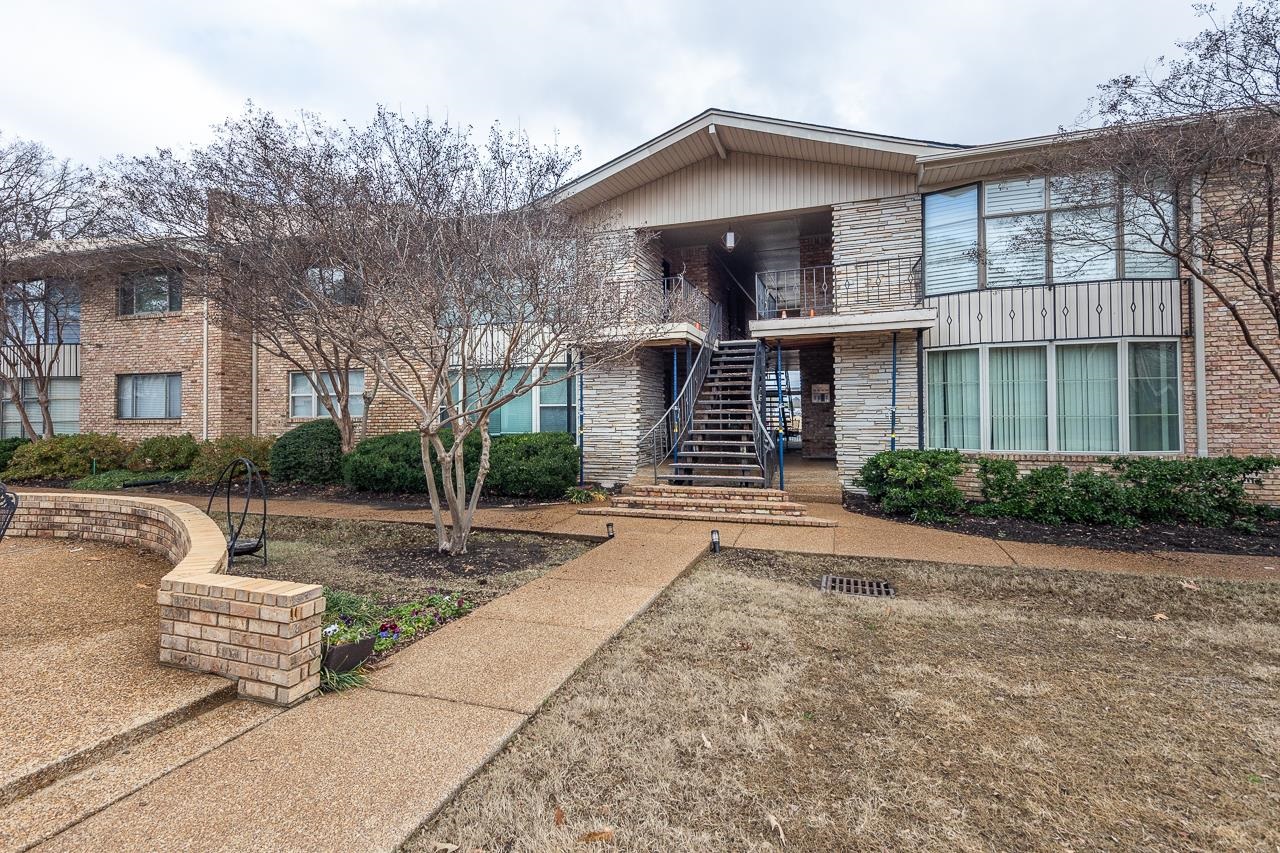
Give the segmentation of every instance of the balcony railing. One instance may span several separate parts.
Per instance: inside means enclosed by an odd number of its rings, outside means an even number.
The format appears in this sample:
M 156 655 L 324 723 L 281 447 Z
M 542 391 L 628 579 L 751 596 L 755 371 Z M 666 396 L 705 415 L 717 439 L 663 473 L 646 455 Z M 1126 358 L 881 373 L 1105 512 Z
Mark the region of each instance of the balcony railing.
M 766 320 L 857 313 L 918 307 L 922 301 L 919 256 L 902 256 L 843 264 L 756 273 L 757 319 Z
M 693 323 L 704 329 L 708 327 L 715 304 L 699 289 L 682 275 L 672 277 L 621 281 L 617 284 L 624 308 L 624 313 L 636 313 L 635 321 L 644 324 Z
M 925 345 L 930 347 L 993 343 L 1008 343 L 1098 339 L 1120 337 L 1177 337 L 1190 334 L 1195 327 L 1186 295 L 1190 282 L 1174 279 L 1132 279 L 988 288 L 927 296 L 926 304 L 938 307 L 937 323 L 925 332 Z

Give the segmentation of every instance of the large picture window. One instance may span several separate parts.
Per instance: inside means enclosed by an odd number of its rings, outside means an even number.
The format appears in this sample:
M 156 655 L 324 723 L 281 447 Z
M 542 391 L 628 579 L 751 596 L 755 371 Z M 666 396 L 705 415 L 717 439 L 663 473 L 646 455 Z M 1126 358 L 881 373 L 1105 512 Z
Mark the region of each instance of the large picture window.
M 5 333 L 18 344 L 79 344 L 80 338 L 81 296 L 79 287 L 75 282 L 54 280 L 33 280 L 14 284 L 10 288 L 4 306 L 7 317 Z
M 80 378 L 55 378 L 49 380 L 49 407 L 55 434 L 74 434 L 79 432 Z M 40 410 L 35 384 L 32 379 L 23 379 L 21 387 L 23 406 L 37 435 L 27 434 L 23 426 L 21 414 L 18 408 L 12 401 L 5 399 L 0 403 L 0 438 L 36 438 L 43 429 L 43 416 Z
M 546 369 L 545 375 L 553 380 L 546 384 L 540 384 L 495 410 L 490 418 L 490 433 L 494 435 L 537 432 L 576 432 L 573 380 L 565 378 L 567 371 L 564 367 L 554 366 Z M 493 382 L 498 381 L 501 371 L 481 370 L 468 383 L 467 394 L 473 397 L 487 392 Z M 520 377 L 514 370 L 507 374 L 506 387 L 512 388 Z M 442 408 L 441 417 L 446 418 L 448 413 Z
M 1177 263 L 1164 252 L 1176 227 L 1176 206 L 1172 197 L 1153 202 L 1116 189 L 1106 174 L 1085 179 L 1010 178 L 924 194 L 923 275 L 927 295 L 984 287 L 1007 287 L 1122 279 L 1171 278 L 1177 275 Z
M 328 411 L 316 389 L 317 384 L 332 398 L 337 395 L 330 373 L 313 374 L 315 381 L 308 374 L 301 372 L 290 372 L 289 377 L 289 416 L 296 419 L 328 417 Z M 365 373 L 363 369 L 352 369 L 347 373 L 348 395 L 347 409 L 352 417 L 363 417 L 365 409 Z
M 1170 453 L 1182 450 L 1179 343 L 1174 340 L 1112 340 L 1092 342 L 1010 346 L 989 345 L 928 352 L 926 360 L 926 400 L 927 444 L 932 448 L 1033 453 Z
M 117 417 L 121 419 L 179 419 L 181 415 L 181 373 L 161 373 L 157 374 L 126 374 L 117 376 Z

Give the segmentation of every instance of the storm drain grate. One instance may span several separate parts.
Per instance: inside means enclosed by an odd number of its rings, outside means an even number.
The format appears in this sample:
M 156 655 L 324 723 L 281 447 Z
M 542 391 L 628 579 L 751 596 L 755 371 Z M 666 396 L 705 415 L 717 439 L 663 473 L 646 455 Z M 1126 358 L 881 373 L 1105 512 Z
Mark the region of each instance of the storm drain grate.
M 823 575 L 821 582 L 821 590 L 827 592 L 874 597 L 896 597 L 896 588 L 888 581 L 829 575 Z

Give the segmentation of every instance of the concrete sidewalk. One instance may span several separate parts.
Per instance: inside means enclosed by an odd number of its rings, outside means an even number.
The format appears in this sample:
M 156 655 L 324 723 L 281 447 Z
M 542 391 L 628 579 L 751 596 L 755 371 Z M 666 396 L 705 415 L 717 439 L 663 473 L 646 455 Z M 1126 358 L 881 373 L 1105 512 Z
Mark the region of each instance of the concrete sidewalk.
M 278 715 L 226 745 L 191 762 L 57 836 L 39 849 L 375 850 L 393 850 L 475 773 L 596 650 L 638 615 L 706 550 L 707 543 L 699 533 L 670 533 L 656 540 L 646 533 L 628 529 L 588 553 L 483 607 L 396 655 L 368 689 L 321 697 Z

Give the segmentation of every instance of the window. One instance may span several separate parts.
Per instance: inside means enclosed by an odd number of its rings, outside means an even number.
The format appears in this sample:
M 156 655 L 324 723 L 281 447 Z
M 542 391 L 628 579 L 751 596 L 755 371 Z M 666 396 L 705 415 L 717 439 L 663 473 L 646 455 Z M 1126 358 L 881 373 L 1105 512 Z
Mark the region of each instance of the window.
M 926 293 L 934 294 L 976 288 L 978 284 L 978 184 L 924 195 L 923 201 L 924 283 Z
M 327 372 L 309 376 L 302 372 L 290 372 L 289 377 L 289 417 L 294 418 L 311 418 L 328 417 L 329 413 L 316 390 L 318 384 L 325 392 L 331 398 L 336 396 L 332 375 Z M 347 405 L 350 415 L 355 418 L 362 417 L 365 411 L 365 373 L 363 369 L 352 369 L 347 372 L 348 398 Z
M 80 380 L 76 378 L 57 378 L 49 380 L 49 406 L 55 434 L 74 434 L 79 432 L 79 394 Z M 0 404 L 0 438 L 37 437 L 25 433 L 20 412 L 15 404 L 6 397 Z M 35 385 L 31 379 L 24 379 L 21 387 L 23 406 L 35 430 L 39 433 L 43 430 L 43 417 L 39 407 Z
M 1129 417 L 1130 443 L 1132 450 L 1166 452 L 1180 450 L 1179 419 L 1179 372 L 1176 342 L 1135 342 L 1129 344 Z
M 567 371 L 562 367 L 548 368 L 547 374 L 554 380 L 552 384 L 543 385 L 535 390 L 539 399 L 538 414 L 538 432 L 574 432 L 576 426 L 573 421 L 573 379 L 563 379 Z
M 159 373 L 154 374 L 126 374 L 117 376 L 117 417 L 121 419 L 181 419 L 181 373 Z
M 990 446 L 993 450 L 1018 451 L 1043 451 L 1048 449 L 1047 420 L 1047 371 L 1044 347 L 1002 347 L 991 349 L 989 354 Z
M 182 305 L 182 288 L 180 274 L 169 271 L 150 271 L 127 275 L 119 291 L 119 314 L 123 316 L 181 311 Z
M 975 349 L 931 352 L 928 357 L 928 378 L 929 444 L 934 447 L 973 450 L 981 448 L 980 410 L 979 351 Z
M 1119 448 L 1118 358 L 1116 344 L 1056 345 L 1058 450 L 1065 451 L 1117 452 Z
M 1121 278 L 1171 278 L 1177 275 L 1177 264 L 1159 249 L 1170 244 L 1169 229 L 1176 225 L 1176 206 L 1172 195 L 1155 203 L 1118 191 L 1109 173 L 1075 178 L 1013 178 L 924 194 L 924 267 L 925 293 L 932 294 L 983 287 L 1007 287 L 1110 280 Z M 1117 200 L 1122 201 L 1121 216 L 1117 215 Z M 981 253 L 977 252 L 981 230 Z
M 59 342 L 77 345 L 80 341 L 80 322 L 81 304 L 80 289 L 74 282 L 35 280 L 11 284 L 5 303 L 7 333 L 23 344 L 53 344 Z
M 573 379 L 563 379 L 549 384 L 535 386 L 525 393 L 495 410 L 490 417 L 490 433 L 494 435 L 513 433 L 548 432 L 576 432 Z M 480 370 L 468 383 L 467 394 L 473 399 L 488 392 L 502 371 Z M 507 388 L 513 388 L 520 376 L 517 368 L 507 372 Z M 553 377 L 564 377 L 567 371 L 564 367 L 548 367 L 546 373 Z M 447 412 L 442 406 L 441 419 L 447 419 Z
M 1070 453 L 1168 453 L 1182 451 L 1179 342 L 1172 340 L 1109 341 L 1018 346 L 985 345 L 962 349 L 929 351 L 926 361 L 927 442 L 930 447 L 988 451 Z
M 304 273 L 305 284 L 313 292 L 326 298 L 339 305 L 354 305 L 358 299 L 359 291 L 357 276 L 342 266 L 314 266 L 306 269 Z

